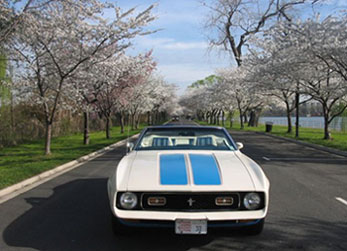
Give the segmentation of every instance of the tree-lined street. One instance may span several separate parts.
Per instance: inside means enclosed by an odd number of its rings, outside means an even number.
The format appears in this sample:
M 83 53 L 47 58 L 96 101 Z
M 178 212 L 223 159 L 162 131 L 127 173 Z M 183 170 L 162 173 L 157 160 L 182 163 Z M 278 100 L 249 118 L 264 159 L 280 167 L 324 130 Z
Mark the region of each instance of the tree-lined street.
M 245 145 L 243 151 L 262 165 L 271 182 L 270 197 L 270 208 L 263 233 L 258 236 L 249 236 L 223 230 L 211 233 L 206 236 L 184 236 L 174 235 L 172 230 L 165 231 L 159 230 L 134 232 L 127 236 L 114 236 L 111 229 L 109 210 L 106 188 L 107 179 L 125 152 L 124 145 L 102 156 L 15 198 L 0 205 L 1 228 L 0 250 L 164 250 L 330 250 L 345 250 L 347 243 L 345 238 L 347 213 L 347 206 L 335 198 L 346 199 L 347 179 L 346 158 L 264 135 L 244 132 L 233 132 L 232 134 L 236 141 L 242 141 Z
M 244 143 L 242 151 L 262 166 L 271 184 L 269 209 L 264 231 L 258 236 L 250 236 L 229 230 L 211 231 L 205 236 L 176 236 L 173 229 L 166 231 L 156 229 L 132 232 L 128 235 L 113 235 L 111 227 L 111 215 L 107 193 L 107 180 L 112 174 L 127 150 L 124 144 L 57 177 L 0 204 L 0 251 L 13 250 L 271 250 L 347 250 L 347 134 L 342 129 L 347 120 L 347 6 L 344 0 L 232 0 L 160 1 L 50 0 L 0 0 L 0 190 L 1 194 L 12 189 L 14 185 L 73 160 L 126 138 L 137 133 L 147 125 L 205 125 L 227 126 L 235 140 Z M 232 142 L 210 135 L 190 134 L 184 131 L 176 138 L 155 133 L 144 143 L 148 149 L 186 149 L 193 150 L 232 149 Z M 264 182 L 264 190 L 250 191 L 243 190 L 238 200 L 242 197 L 244 205 L 238 205 L 238 210 L 260 209 L 262 192 L 267 193 L 268 185 Z M 126 191 L 117 198 L 123 209 L 128 205 L 136 209 L 140 191 Z M 320 129 L 302 128 L 299 117 L 319 117 L 324 124 Z M 287 120 L 287 126 L 272 125 L 271 120 L 259 125 L 259 116 L 279 116 Z M 326 151 L 300 143 L 296 139 L 338 149 Z M 212 207 L 219 206 L 218 198 L 235 207 L 234 198 L 217 196 Z M 113 194 L 128 188 L 119 188 L 119 180 L 117 184 L 108 186 Z M 337 118 L 342 132 L 330 130 Z M 192 165 L 185 156 L 184 170 L 189 170 Z M 135 162 L 134 158 L 131 164 L 125 161 L 120 173 Z M 213 167 L 220 180 L 217 166 L 214 161 Z M 293 140 L 271 136 L 271 134 L 284 136 Z M 154 151 L 153 160 L 159 159 Z M 240 162 L 240 168 L 247 165 Z

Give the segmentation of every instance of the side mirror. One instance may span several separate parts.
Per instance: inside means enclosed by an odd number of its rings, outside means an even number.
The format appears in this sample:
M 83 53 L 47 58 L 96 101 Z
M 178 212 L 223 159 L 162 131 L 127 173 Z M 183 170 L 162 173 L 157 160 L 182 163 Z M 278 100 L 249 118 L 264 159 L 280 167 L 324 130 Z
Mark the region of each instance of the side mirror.
M 244 147 L 243 143 L 239 142 L 236 142 L 236 144 L 238 148 L 238 150 L 242 149 Z
M 131 142 L 127 142 L 126 146 L 127 152 L 128 153 L 133 150 L 134 146 L 135 145 Z

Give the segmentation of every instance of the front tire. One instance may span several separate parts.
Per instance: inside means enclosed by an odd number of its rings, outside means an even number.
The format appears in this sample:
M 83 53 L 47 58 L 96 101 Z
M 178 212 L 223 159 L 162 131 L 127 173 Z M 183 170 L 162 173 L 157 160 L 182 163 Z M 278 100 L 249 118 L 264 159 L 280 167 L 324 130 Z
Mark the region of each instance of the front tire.
M 246 227 L 245 232 L 249 235 L 259 235 L 262 231 L 264 227 L 265 219 L 261 219 L 259 222 L 254 225 Z
M 111 213 L 111 216 L 112 230 L 115 235 L 125 235 L 129 233 L 130 231 L 129 227 L 126 226 L 120 222 L 119 218 L 115 216 Z

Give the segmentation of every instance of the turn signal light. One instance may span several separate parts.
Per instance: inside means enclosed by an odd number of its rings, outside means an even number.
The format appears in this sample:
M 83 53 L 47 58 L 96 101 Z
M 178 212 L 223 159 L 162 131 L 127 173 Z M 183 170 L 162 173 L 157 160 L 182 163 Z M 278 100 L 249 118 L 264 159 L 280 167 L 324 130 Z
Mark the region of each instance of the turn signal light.
M 166 203 L 166 198 L 164 197 L 149 197 L 147 200 L 148 205 L 153 206 L 164 206 Z
M 218 206 L 231 206 L 233 203 L 233 198 L 231 197 L 217 197 L 215 200 L 215 204 Z

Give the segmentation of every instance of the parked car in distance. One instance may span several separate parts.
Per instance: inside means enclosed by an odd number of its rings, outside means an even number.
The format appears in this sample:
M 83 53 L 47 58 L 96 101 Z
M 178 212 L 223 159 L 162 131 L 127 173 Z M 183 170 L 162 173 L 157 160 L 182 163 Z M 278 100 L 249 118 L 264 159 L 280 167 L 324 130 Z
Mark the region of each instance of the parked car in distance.
M 175 121 L 173 122 L 179 121 L 179 116 L 172 116 L 172 117 L 171 121 Z

